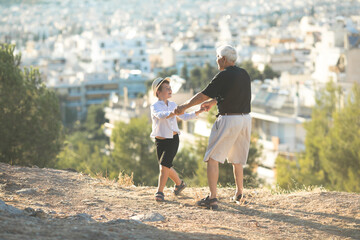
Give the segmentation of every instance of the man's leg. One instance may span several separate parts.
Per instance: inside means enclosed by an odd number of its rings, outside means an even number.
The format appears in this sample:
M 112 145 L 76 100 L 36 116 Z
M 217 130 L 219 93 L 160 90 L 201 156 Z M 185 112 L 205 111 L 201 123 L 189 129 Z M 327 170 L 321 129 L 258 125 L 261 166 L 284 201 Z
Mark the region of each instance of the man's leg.
M 208 162 L 207 160 L 207 171 L 208 183 L 210 191 L 210 199 L 216 198 L 217 186 L 218 179 L 219 173 L 219 169 L 218 162 L 212 159 L 212 158 L 209 158 Z
M 158 190 L 156 191 L 161 192 L 163 192 L 165 186 L 169 176 L 170 168 L 166 167 L 162 165 L 160 165 L 160 171 L 158 183 Z
M 233 170 L 234 176 L 236 187 L 236 197 L 243 193 L 243 168 L 242 164 L 233 164 Z

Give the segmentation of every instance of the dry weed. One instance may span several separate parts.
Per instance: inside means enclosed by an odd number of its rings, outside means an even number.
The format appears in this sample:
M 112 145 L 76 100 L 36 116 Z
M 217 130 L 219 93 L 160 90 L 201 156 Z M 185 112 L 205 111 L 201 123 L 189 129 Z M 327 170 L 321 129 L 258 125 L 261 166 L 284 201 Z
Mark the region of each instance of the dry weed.
M 107 177 L 103 177 L 101 172 L 99 172 L 95 174 L 95 178 L 100 180 L 100 182 L 98 184 L 106 186 L 112 186 L 114 185 L 116 181 L 113 178 L 112 180 Z
M 273 187 L 271 190 L 271 194 L 277 195 L 280 194 L 287 194 L 303 192 L 325 192 L 328 190 L 321 186 L 314 186 L 296 185 L 294 188 L 290 189 L 285 189 L 278 186 L 280 185 L 276 185 L 274 189 Z
M 123 172 L 120 172 L 118 176 L 118 180 L 117 183 L 119 186 L 128 187 L 129 187 L 134 185 L 133 178 L 133 174 L 132 172 L 130 176 Z

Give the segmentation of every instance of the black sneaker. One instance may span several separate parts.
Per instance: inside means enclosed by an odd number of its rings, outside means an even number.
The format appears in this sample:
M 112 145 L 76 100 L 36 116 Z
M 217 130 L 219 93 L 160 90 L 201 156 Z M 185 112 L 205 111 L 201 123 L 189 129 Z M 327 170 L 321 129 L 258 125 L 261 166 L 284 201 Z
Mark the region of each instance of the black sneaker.
M 196 206 L 214 210 L 219 208 L 218 207 L 217 202 L 218 202 L 217 198 L 210 199 L 208 195 L 206 198 L 202 199 L 201 200 L 196 202 Z

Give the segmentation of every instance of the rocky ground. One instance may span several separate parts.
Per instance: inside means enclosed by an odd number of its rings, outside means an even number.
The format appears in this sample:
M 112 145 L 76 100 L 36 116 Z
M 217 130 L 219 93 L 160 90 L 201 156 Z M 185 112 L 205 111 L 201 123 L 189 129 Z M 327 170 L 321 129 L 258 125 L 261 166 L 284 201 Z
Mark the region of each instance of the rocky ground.
M 157 239 L 318 239 L 360 239 L 360 194 L 337 192 L 330 192 L 319 189 L 310 192 L 300 191 L 289 194 L 278 194 L 266 189 L 253 189 L 245 191 L 246 201 L 239 204 L 230 203 L 228 199 L 233 194 L 234 188 L 219 188 L 219 210 L 214 211 L 194 207 L 195 201 L 207 194 L 208 188 L 186 188 L 180 197 L 174 197 L 169 188 L 165 192 L 167 201 L 163 203 L 154 202 L 155 187 L 146 187 L 124 186 L 106 179 L 96 179 L 79 173 L 59 170 L 19 167 L 0 163 L 0 239 Z

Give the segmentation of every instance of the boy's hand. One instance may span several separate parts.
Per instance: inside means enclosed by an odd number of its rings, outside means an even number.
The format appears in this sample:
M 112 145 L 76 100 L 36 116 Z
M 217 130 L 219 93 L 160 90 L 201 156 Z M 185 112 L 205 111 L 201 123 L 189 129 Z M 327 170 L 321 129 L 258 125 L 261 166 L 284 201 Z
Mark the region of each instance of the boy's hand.
M 184 114 L 185 110 L 185 107 L 181 105 L 180 105 L 176 107 L 174 111 L 174 112 L 176 115 L 180 115 Z
M 206 110 L 204 109 L 206 108 L 201 108 L 194 113 L 197 115 L 198 115 Z

